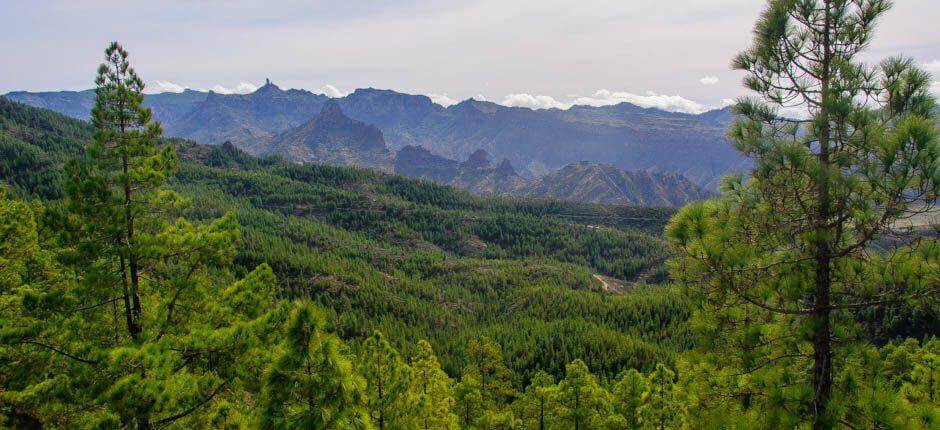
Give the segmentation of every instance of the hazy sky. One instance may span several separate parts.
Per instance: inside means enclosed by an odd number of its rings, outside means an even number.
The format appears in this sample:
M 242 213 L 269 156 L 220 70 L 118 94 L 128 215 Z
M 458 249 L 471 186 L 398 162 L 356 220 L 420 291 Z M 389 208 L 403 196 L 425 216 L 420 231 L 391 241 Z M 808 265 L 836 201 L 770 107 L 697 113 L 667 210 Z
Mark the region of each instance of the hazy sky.
M 753 24 L 765 2 L 761 0 L 481 0 L 452 1 L 408 0 L 198 1 L 86 1 L 0 0 L 0 93 L 15 90 L 85 89 L 92 86 L 95 71 L 107 42 L 118 39 L 130 51 L 133 63 L 152 91 L 185 88 L 248 92 L 268 78 L 283 88 L 301 88 L 338 95 L 363 86 L 426 94 L 444 104 L 473 96 L 507 104 L 537 107 L 565 106 L 573 102 L 600 104 L 621 101 L 691 112 L 722 105 L 722 100 L 741 95 L 740 74 L 728 70 L 731 57 L 748 45 Z M 896 0 L 895 8 L 885 16 L 870 51 L 872 60 L 903 52 L 940 74 L 940 0 Z

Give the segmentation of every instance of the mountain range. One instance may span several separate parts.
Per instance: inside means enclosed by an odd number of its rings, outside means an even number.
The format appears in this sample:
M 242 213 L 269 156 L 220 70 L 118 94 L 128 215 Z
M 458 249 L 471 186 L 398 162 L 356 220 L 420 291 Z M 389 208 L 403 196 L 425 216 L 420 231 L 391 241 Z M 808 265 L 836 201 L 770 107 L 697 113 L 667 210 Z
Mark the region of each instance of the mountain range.
M 539 197 L 598 203 L 656 206 L 680 206 L 695 200 L 709 198 L 710 194 L 676 173 L 626 172 L 611 165 L 583 162 L 567 166 L 556 172 L 534 179 L 528 179 L 518 174 L 509 160 L 504 158 L 497 165 L 485 150 L 479 149 L 461 162 L 437 155 L 422 146 L 407 146 L 397 151 L 390 150 L 381 131 L 375 126 L 347 117 L 336 100 L 327 100 L 321 111 L 302 124 L 272 136 L 260 137 L 241 144 L 241 148 L 257 156 L 274 155 L 303 164 L 325 164 L 367 167 L 407 176 L 427 179 L 437 183 L 459 187 L 484 195 Z
M 696 115 L 672 112 L 625 103 L 608 106 L 574 106 L 568 109 L 535 110 L 472 99 L 447 107 L 436 104 L 425 96 L 368 88 L 358 90 L 335 100 L 350 118 L 379 127 L 390 150 L 396 151 L 408 146 L 421 146 L 436 155 L 455 160 L 465 159 L 481 148 L 497 159 L 508 159 L 523 177 L 536 178 L 570 164 L 583 161 L 605 163 L 624 170 L 679 173 L 702 187 L 713 189 L 722 175 L 747 169 L 748 161 L 730 145 L 723 134 L 733 117 L 727 108 Z M 228 141 L 245 148 L 259 147 L 281 133 L 305 123 L 320 111 L 330 98 L 324 95 L 296 89 L 284 90 L 269 82 L 250 95 L 192 91 L 147 95 L 146 103 L 153 109 L 154 118 L 162 122 L 166 135 L 212 144 Z M 31 92 L 10 92 L 5 97 L 30 105 L 49 109 L 80 119 L 88 118 L 94 95 L 92 90 L 35 93 Z

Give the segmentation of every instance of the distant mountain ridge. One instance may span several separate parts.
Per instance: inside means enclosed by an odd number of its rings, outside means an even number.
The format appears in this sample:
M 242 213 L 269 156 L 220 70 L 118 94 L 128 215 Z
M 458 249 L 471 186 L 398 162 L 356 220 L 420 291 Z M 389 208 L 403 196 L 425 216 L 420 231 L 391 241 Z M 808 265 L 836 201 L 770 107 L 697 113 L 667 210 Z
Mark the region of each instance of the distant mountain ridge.
M 395 173 L 407 176 L 422 178 L 446 185 L 451 185 L 469 190 L 484 195 L 512 195 L 528 185 L 528 181 L 516 173 L 509 160 L 503 159 L 498 165 L 493 166 L 490 155 L 485 150 L 478 150 L 469 156 L 465 162 L 459 162 L 433 154 L 425 148 L 418 146 L 407 146 L 398 151 L 395 160 Z
M 446 108 L 434 103 L 426 96 L 366 88 L 334 100 L 350 118 L 378 126 L 391 151 L 410 146 L 422 146 L 434 154 L 452 159 L 465 159 L 480 148 L 496 159 L 508 159 L 523 177 L 538 177 L 572 163 L 583 161 L 607 163 L 626 171 L 677 172 L 706 188 L 714 188 L 722 174 L 746 170 L 748 161 L 731 146 L 723 134 L 732 118 L 727 109 L 693 115 L 640 107 L 626 103 L 603 107 L 574 106 L 566 110 L 557 109 L 539 110 L 503 106 L 490 102 L 470 99 Z M 155 118 L 163 122 L 166 135 L 187 138 L 202 143 L 219 143 L 230 141 L 243 148 L 256 147 L 276 135 L 303 124 L 320 111 L 330 97 L 303 90 L 283 90 L 269 82 L 251 94 L 224 94 L 193 91 L 147 95 L 147 103 L 153 108 Z M 94 91 L 37 93 L 17 92 L 7 94 L 11 99 L 35 106 L 43 107 L 78 118 L 87 118 Z
M 253 148 L 256 155 L 277 154 L 283 156 L 289 160 L 306 164 L 314 163 L 321 164 L 350 165 L 374 168 L 387 171 L 392 169 L 392 155 L 385 143 L 382 133 L 377 127 L 351 119 L 343 113 L 337 102 L 331 100 L 326 102 L 320 112 L 304 123 L 267 139 L 257 142 L 258 148 Z
M 435 155 L 423 147 L 407 146 L 398 152 L 395 161 L 395 173 L 407 176 L 424 178 L 438 183 L 456 186 L 486 195 L 547 198 L 605 204 L 679 207 L 691 202 L 711 198 L 715 194 L 700 187 L 677 173 L 627 172 L 608 164 L 586 162 L 574 163 L 536 179 L 528 180 L 518 175 L 507 158 L 494 167 L 489 155 L 483 150 L 477 150 L 463 163 Z
M 714 194 L 699 187 L 681 175 L 674 173 L 658 173 L 646 171 L 624 171 L 612 165 L 601 163 L 581 162 L 568 165 L 538 179 L 515 194 L 530 197 L 546 197 L 564 200 L 625 205 L 662 206 L 679 207 L 691 202 L 711 198 Z

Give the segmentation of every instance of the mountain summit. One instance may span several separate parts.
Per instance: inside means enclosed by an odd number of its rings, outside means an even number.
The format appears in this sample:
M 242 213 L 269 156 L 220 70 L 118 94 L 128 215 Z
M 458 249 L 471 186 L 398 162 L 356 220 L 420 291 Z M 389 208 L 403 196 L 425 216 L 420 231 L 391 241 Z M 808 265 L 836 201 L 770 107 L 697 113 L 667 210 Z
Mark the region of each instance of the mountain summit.
M 320 163 L 369 167 L 387 170 L 391 169 L 391 154 L 386 146 L 382 133 L 377 127 L 354 120 L 345 115 L 337 102 L 329 99 L 323 106 L 319 114 L 297 127 L 288 130 L 272 137 L 264 148 L 258 151 L 259 154 L 274 153 L 281 155 L 290 160 L 302 163 Z

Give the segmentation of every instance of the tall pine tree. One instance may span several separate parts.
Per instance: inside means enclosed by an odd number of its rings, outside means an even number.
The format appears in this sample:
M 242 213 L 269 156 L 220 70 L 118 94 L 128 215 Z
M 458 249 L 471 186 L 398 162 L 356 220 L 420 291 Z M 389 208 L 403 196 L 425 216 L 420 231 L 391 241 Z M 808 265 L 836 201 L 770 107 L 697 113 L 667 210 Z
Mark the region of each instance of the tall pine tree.
M 765 408 L 758 416 L 788 427 L 809 420 L 815 429 L 830 428 L 846 415 L 853 391 L 838 384 L 848 381 L 849 357 L 859 349 L 852 314 L 862 309 L 931 298 L 939 294 L 936 276 L 915 263 L 934 253 L 935 241 L 913 242 L 909 251 L 882 252 L 873 244 L 883 235 L 893 233 L 893 222 L 931 205 L 940 185 L 940 155 L 934 125 L 935 102 L 928 92 L 931 78 L 907 59 L 889 59 L 872 68 L 859 61 L 879 17 L 891 7 L 887 0 L 771 0 L 756 26 L 753 46 L 734 59 L 734 67 L 747 73 L 744 84 L 758 96 L 739 100 L 734 110 L 739 116 L 729 133 L 738 148 L 755 162 L 748 181 L 737 178 L 727 182 L 722 201 L 695 205 L 679 213 L 667 233 L 683 253 L 673 273 L 697 288 L 708 306 L 701 317 L 702 339 L 712 347 L 714 367 L 725 370 L 725 395 L 738 399 L 738 409 Z M 792 410 L 795 422 L 782 415 Z
M 412 357 L 411 364 L 413 375 L 411 390 L 415 403 L 416 412 L 415 416 L 416 428 L 424 430 L 451 430 L 459 428 L 459 419 L 452 411 L 455 405 L 452 389 L 452 382 L 448 375 L 442 370 L 439 362 L 430 344 L 424 340 L 418 342 L 416 355 Z
M 393 429 L 410 429 L 414 427 L 414 405 L 410 393 L 412 371 L 400 357 L 398 353 L 380 332 L 376 331 L 373 335 L 366 339 L 362 346 L 362 352 L 359 356 L 359 372 L 366 380 L 366 406 L 375 427 L 380 430 Z
M 261 266 L 237 283 L 228 272 L 239 236 L 234 214 L 196 225 L 178 217 L 184 201 L 162 187 L 175 170 L 176 156 L 173 147 L 159 144 L 160 126 L 150 122 L 150 112 L 141 106 L 143 83 L 127 62 L 127 52 L 115 42 L 106 51 L 105 62 L 99 69 L 94 118 L 95 138 L 82 157 L 70 164 L 67 210 L 41 210 L 43 217 L 29 216 L 19 225 L 32 229 L 24 251 L 35 249 L 41 242 L 43 252 L 30 252 L 26 261 L 30 276 L 18 279 L 23 285 L 0 291 L 1 301 L 12 305 L 2 310 L 3 342 L 11 348 L 5 350 L 54 371 L 34 372 L 14 386 L 26 419 L 55 427 L 103 427 L 146 428 L 171 425 L 194 426 L 222 399 L 231 398 L 253 377 L 245 364 L 266 354 L 260 346 L 275 341 L 284 306 L 256 307 L 258 302 L 274 302 L 274 276 L 269 267 Z M 48 232 L 61 229 L 66 233 L 55 242 Z M 42 402 L 30 403 L 30 396 Z
M 260 427 L 266 429 L 287 429 L 298 428 L 322 430 L 339 429 L 372 429 L 365 399 L 365 380 L 355 372 L 352 361 L 340 339 L 324 331 L 325 321 L 323 315 L 310 304 L 298 304 L 292 313 L 280 354 L 266 376 L 260 413 Z

